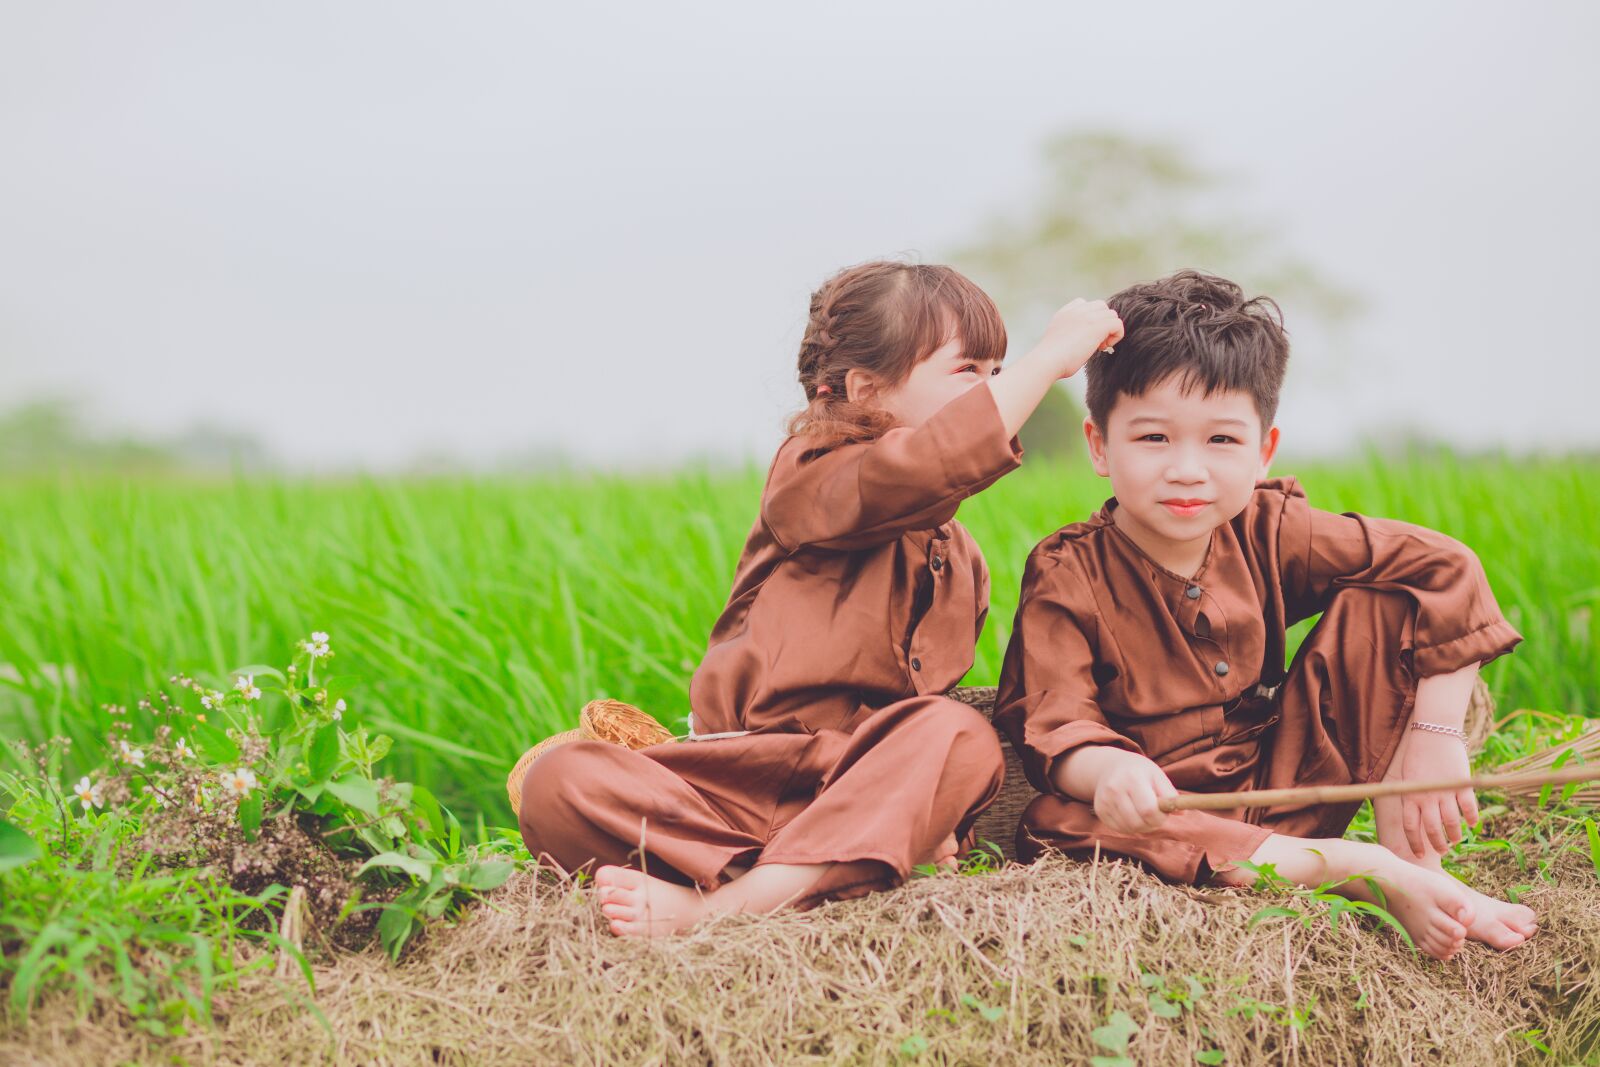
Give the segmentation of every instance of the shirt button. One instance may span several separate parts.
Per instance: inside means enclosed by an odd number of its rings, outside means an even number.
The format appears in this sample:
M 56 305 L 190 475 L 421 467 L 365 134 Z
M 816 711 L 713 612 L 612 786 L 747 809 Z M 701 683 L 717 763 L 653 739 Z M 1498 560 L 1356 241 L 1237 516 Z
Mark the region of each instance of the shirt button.
M 914 671 L 920 671 L 921 667 L 920 660 L 919 658 L 913 658 L 911 661 L 911 666 Z
M 1223 676 L 1229 673 L 1230 668 L 1228 663 L 1224 661 L 1219 661 L 1214 665 L 1214 670 L 1217 675 Z
M 1191 600 L 1200 598 L 1202 594 L 1202 589 L 1197 585 L 1191 585 L 1186 589 L 1185 594 Z
M 934 556 L 931 561 L 931 566 L 933 571 L 937 572 L 941 570 L 943 565 L 942 557 Z

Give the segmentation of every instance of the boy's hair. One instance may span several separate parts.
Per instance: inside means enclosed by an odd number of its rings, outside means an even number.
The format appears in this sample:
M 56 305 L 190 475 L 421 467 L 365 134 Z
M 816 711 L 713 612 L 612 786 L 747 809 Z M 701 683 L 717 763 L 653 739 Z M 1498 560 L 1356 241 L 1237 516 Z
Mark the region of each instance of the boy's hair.
M 1096 354 L 1087 364 L 1087 405 L 1092 419 L 1102 432 L 1119 396 L 1139 396 L 1177 374 L 1185 389 L 1200 388 L 1205 396 L 1220 391 L 1243 391 L 1252 396 L 1264 431 L 1273 424 L 1289 353 L 1289 343 L 1278 304 L 1265 295 L 1245 300 L 1242 288 L 1230 280 L 1186 268 L 1162 279 L 1125 288 L 1107 300 L 1123 321 L 1125 334 L 1111 355 Z
M 811 295 L 809 319 L 799 350 L 798 375 L 809 404 L 789 421 L 788 433 L 807 437 L 811 448 L 825 449 L 849 442 L 871 440 L 896 424 L 893 416 L 882 409 L 849 401 L 844 378 L 850 369 L 866 370 L 891 388 L 904 381 L 913 368 L 954 336 L 961 339 L 965 356 L 979 362 L 1003 359 L 1007 344 L 1004 324 L 992 300 L 975 284 L 948 266 L 872 261 L 843 269 L 828 279 Z

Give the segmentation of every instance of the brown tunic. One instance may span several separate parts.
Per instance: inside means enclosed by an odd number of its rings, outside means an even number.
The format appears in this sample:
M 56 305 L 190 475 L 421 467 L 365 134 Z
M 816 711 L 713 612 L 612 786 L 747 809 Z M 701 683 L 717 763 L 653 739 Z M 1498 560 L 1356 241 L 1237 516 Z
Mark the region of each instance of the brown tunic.
M 690 687 L 693 732 L 703 736 L 632 751 L 592 741 L 562 745 L 533 763 L 524 779 L 521 827 L 527 848 L 572 870 L 598 862 L 636 865 L 676 880 L 715 887 L 733 862 L 837 863 L 800 905 L 893 886 L 951 833 L 964 834 L 999 792 L 1004 763 L 993 728 L 977 712 L 940 695 L 967 673 L 987 610 L 988 572 L 975 542 L 954 517 L 959 503 L 1020 464 L 1021 448 L 1007 434 L 990 390 L 981 382 L 946 405 L 919 428 L 894 428 L 876 440 L 817 452 L 795 437 L 779 448 L 724 611 Z
M 711 632 L 708 652 L 692 678 L 690 693 L 694 733 L 756 728 L 793 718 L 806 726 L 848 730 L 864 712 L 912 695 L 941 694 L 957 684 L 969 669 L 988 607 L 989 577 L 980 549 L 955 516 L 959 503 L 1019 465 L 1022 452 L 1015 438 L 1008 440 L 991 391 L 981 382 L 945 406 L 920 427 L 892 429 L 876 441 L 840 447 L 819 455 L 807 451 L 801 438 L 787 440 L 771 465 L 758 516 L 739 561 L 729 602 Z
M 1243 809 L 1232 819 L 1191 812 L 1173 813 L 1162 830 L 1146 835 L 1116 835 L 1095 820 L 1091 806 L 1055 791 L 1049 775 L 1056 762 L 1082 744 L 1107 744 L 1142 753 L 1160 764 L 1179 791 L 1220 791 L 1373 780 L 1384 774 L 1410 712 L 1416 679 L 1495 659 L 1522 640 L 1501 614 L 1476 555 L 1451 537 L 1409 523 L 1312 509 L 1293 477 L 1262 482 L 1241 514 L 1213 531 L 1205 560 L 1190 578 L 1170 572 L 1150 559 L 1113 521 L 1114 497 L 1092 519 L 1064 527 L 1035 547 L 1025 569 L 1015 626 L 1000 679 L 996 720 L 1014 741 L 1032 784 L 1042 793 L 1019 827 L 1019 853 L 1036 854 L 1040 842 L 1080 854 L 1092 846 L 1136 856 L 1174 880 L 1203 880 L 1218 863 L 1247 857 L 1269 832 L 1340 834 L 1355 808 Z M 1286 627 L 1324 612 L 1289 669 L 1285 669 Z

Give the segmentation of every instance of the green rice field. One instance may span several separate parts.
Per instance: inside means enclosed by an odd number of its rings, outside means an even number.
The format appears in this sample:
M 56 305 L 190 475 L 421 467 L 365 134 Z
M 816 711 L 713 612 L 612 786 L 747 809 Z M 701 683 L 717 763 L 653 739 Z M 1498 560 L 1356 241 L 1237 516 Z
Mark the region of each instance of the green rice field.
M 129 704 L 179 671 L 224 687 L 234 666 L 285 663 L 293 644 L 314 629 L 332 634 L 337 673 L 362 679 L 349 698 L 366 723 L 395 737 L 390 772 L 426 785 L 469 824 L 510 825 L 504 772 L 528 744 L 572 724 L 585 701 L 605 695 L 638 704 L 681 733 L 688 680 L 727 592 L 740 548 L 755 515 L 762 470 L 690 472 L 654 477 L 319 481 L 49 480 L 0 483 L 0 735 L 33 739 L 65 734 L 86 757 L 98 750 L 109 721 L 102 704 Z M 1313 505 L 1417 521 L 1455 535 L 1479 552 L 1503 607 L 1527 641 L 1484 674 L 1501 706 L 1600 715 L 1600 459 L 1512 460 L 1430 454 L 1278 468 L 1301 477 Z M 993 684 L 1008 635 L 1022 563 L 1032 545 L 1059 525 L 1089 515 L 1110 490 L 1081 463 L 1029 463 L 962 508 L 960 516 L 984 548 L 993 576 L 992 608 L 968 684 Z

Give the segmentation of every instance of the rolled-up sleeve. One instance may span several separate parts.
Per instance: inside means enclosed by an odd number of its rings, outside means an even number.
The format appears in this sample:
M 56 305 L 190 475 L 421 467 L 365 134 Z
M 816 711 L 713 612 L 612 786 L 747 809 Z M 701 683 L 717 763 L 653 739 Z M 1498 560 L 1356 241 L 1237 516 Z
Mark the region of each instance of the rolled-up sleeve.
M 847 550 L 890 542 L 910 530 L 931 529 L 953 519 L 960 502 L 1020 465 L 1023 452 L 1016 438 L 1008 436 L 988 384 L 981 382 L 948 403 L 919 427 L 895 427 L 873 441 L 843 445 L 820 453 L 807 449 L 803 438 L 793 438 L 780 449 L 769 475 L 761 506 L 761 516 L 775 540 L 786 549 L 813 547 Z
M 1302 495 L 1290 495 L 1284 499 L 1279 539 L 1282 584 L 1292 620 L 1320 612 L 1341 588 L 1356 587 L 1404 592 L 1417 604 L 1413 656 L 1419 677 L 1447 673 L 1474 663 L 1486 663 L 1512 650 L 1523 639 L 1502 614 L 1479 558 L 1468 546 L 1440 532 L 1406 522 L 1351 513 L 1334 513 L 1311 508 Z
M 1095 699 L 1096 685 L 1093 679 L 1094 650 L 1089 635 L 1097 624 L 1080 609 L 1074 610 L 1069 568 L 1036 550 L 1025 568 L 1017 614 L 999 680 L 995 721 L 1006 733 L 1022 761 L 1028 780 L 1039 792 L 1068 798 L 1050 779 L 1057 762 L 1084 744 L 1108 745 L 1143 754 L 1138 744 L 1112 727 Z

